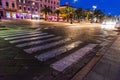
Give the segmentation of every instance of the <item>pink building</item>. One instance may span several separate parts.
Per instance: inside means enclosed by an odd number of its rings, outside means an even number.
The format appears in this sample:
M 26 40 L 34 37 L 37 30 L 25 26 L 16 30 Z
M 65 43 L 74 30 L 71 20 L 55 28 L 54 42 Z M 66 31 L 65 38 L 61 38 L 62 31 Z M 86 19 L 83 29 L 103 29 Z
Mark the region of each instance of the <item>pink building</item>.
M 40 9 L 46 6 L 47 7 L 49 7 L 52 11 L 53 13 L 56 9 L 57 8 L 60 6 L 60 1 L 58 0 L 37 0 L 35 1 L 39 1 L 39 7 Z
M 35 0 L 39 2 L 39 10 L 40 10 L 45 7 L 49 7 L 52 11 L 54 14 L 54 12 L 58 7 L 59 9 L 60 4 L 60 0 Z M 43 16 L 43 13 L 40 12 L 40 15 Z
M 37 0 L 17 0 L 17 5 L 18 9 L 17 14 L 17 18 L 26 18 L 24 19 L 28 18 L 26 19 L 35 18 L 39 18 L 39 4 L 35 1 Z
M 41 9 L 45 7 L 48 7 L 52 10 L 53 14 L 57 7 L 58 8 L 59 8 L 60 2 L 59 0 L 0 0 L 0 16 L 4 17 L 5 18 L 22 18 L 24 19 L 37 18 L 43 17 L 44 14 L 40 12 Z
M 16 0 L 0 0 L 0 16 L 2 16 L 4 18 L 16 18 L 16 13 L 17 9 Z

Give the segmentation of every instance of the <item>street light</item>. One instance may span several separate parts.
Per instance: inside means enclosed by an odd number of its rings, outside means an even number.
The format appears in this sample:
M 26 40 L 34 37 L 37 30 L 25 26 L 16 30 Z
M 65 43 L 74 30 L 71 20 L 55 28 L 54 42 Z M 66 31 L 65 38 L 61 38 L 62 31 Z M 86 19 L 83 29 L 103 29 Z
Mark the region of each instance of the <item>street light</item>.
M 72 9 L 69 15 L 70 20 L 70 24 L 73 24 L 73 20 L 72 20 L 74 15 L 73 14 L 74 9 L 73 11 L 74 7 L 71 8 Z M 74 6 L 74 4 L 79 0 L 73 0 L 72 5 Z M 67 1 L 67 8 L 69 8 L 69 3 Z
M 98 6 L 94 5 L 92 6 L 94 11 L 95 11 L 97 7 Z
M 92 6 L 93 10 L 93 16 L 95 22 L 96 20 L 95 15 L 94 14 L 97 7 L 98 6 L 94 5 Z
M 32 2 L 32 7 L 31 14 L 31 18 L 32 20 L 32 15 L 33 11 L 32 13 L 33 7 L 35 4 L 35 2 Z

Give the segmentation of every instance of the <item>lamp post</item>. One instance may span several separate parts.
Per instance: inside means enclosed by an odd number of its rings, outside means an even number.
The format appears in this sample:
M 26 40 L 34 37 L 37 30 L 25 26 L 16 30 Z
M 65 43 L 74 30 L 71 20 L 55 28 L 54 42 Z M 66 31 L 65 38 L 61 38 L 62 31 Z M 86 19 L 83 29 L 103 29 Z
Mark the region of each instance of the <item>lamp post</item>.
M 98 6 L 94 5 L 92 6 L 93 10 L 93 17 L 94 21 L 96 21 L 95 18 L 96 20 L 95 15 L 96 14 L 94 14 L 97 7 Z
M 92 7 L 94 11 L 96 10 L 97 6 L 95 5 L 92 6 Z
M 71 18 L 71 25 L 73 22 L 72 18 L 75 18 L 74 12 L 75 8 L 74 10 L 74 4 L 79 0 L 73 0 L 72 5 L 73 5 L 72 9 L 72 13 L 70 14 Z
M 31 14 L 31 20 L 32 18 L 32 13 L 33 7 L 32 7 Z M 33 6 L 35 5 L 35 2 L 32 2 L 32 6 Z

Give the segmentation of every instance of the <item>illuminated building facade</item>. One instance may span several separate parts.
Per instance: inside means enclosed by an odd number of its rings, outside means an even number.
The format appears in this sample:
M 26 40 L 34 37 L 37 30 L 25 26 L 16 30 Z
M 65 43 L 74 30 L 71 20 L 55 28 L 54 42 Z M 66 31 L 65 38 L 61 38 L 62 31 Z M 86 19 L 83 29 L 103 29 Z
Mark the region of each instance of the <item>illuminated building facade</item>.
M 17 9 L 16 0 L 0 0 L 0 16 L 3 18 L 16 18 L 16 13 Z
M 59 8 L 60 2 L 59 0 L 0 0 L 0 16 L 4 17 L 5 18 L 18 18 L 25 19 L 29 19 L 34 18 L 32 19 L 36 18 L 35 19 L 39 18 L 44 15 L 44 14 L 40 12 L 41 9 L 45 7 L 48 7 L 52 10 L 53 14 L 57 7 L 58 8 Z
M 17 8 L 18 6 L 17 14 L 17 18 L 27 19 L 34 18 L 39 18 L 39 3 L 36 2 L 36 0 L 17 0 Z

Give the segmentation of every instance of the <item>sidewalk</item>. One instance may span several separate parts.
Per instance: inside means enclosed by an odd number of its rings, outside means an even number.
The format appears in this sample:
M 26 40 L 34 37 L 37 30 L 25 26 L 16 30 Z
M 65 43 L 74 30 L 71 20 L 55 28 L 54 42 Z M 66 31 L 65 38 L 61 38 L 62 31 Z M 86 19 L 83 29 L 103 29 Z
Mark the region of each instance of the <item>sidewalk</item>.
M 88 74 L 84 79 L 85 80 L 120 80 L 120 76 L 119 78 L 120 74 L 120 44 L 119 46 L 120 42 L 120 37 L 118 37 L 118 38 L 109 49 L 104 55 L 101 59 L 95 66 Z

